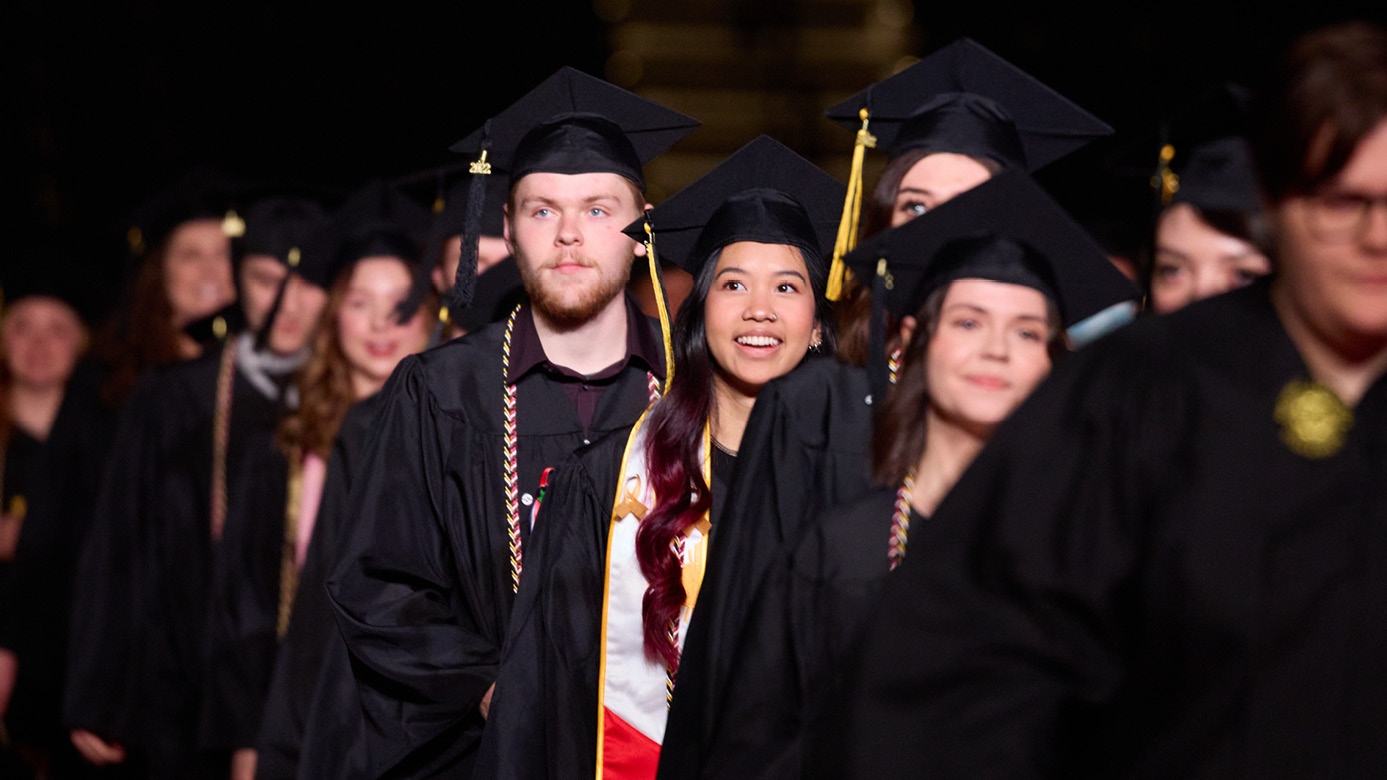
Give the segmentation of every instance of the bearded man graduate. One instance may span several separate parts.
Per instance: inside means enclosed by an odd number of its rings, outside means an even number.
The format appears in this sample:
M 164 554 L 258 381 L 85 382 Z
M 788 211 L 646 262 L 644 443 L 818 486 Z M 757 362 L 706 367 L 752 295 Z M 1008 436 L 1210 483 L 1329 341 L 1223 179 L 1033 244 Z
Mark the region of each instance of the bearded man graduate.
M 339 562 L 327 588 L 351 656 L 366 716 L 365 760 L 369 776 L 468 776 L 480 738 L 535 510 L 543 499 L 543 473 L 578 446 L 633 423 L 658 391 L 666 360 L 658 335 L 623 290 L 639 245 L 621 232 L 645 207 L 642 165 L 697 126 L 696 121 L 570 69 L 563 69 L 453 149 L 477 155 L 479 172 L 494 164 L 511 172 L 505 232 L 530 298 L 506 319 L 402 363 L 387 386 L 361 480 L 354 485 Z M 465 299 L 471 285 L 477 218 L 466 232 L 457 297 Z

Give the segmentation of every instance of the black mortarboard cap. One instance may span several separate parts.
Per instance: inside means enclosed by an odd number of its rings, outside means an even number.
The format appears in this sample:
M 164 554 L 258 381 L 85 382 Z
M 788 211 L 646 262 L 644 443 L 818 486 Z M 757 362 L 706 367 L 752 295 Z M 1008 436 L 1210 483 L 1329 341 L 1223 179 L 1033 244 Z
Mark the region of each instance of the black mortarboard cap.
M 621 175 L 644 189 L 643 166 L 700 125 L 697 120 L 571 68 L 565 66 L 450 149 L 476 159 L 468 169 L 472 174 L 462 245 L 462 253 L 451 301 L 452 309 L 465 309 L 473 296 L 478 234 L 486 200 L 481 174 L 491 174 L 492 166 L 509 171 L 509 186 L 529 174 L 540 172 L 574 174 L 606 172 Z
M 1109 263 L 1099 245 L 1024 171 L 1006 172 L 899 227 L 889 229 L 866 240 L 845 258 L 860 279 L 883 277 L 886 308 L 898 317 L 915 314 L 931 292 L 959 278 L 984 278 L 1021 284 L 1044 290 L 1056 301 L 1066 327 L 1121 301 L 1139 297 L 1140 291 Z M 1009 262 L 1009 257 L 974 253 L 966 263 L 940 261 L 940 252 L 948 243 L 985 236 L 1006 236 L 1028 246 L 1044 258 L 1049 267 L 1039 269 Z
M 156 247 L 181 224 L 198 219 L 214 219 L 222 221 L 224 230 L 230 238 L 236 238 L 244 231 L 244 224 L 236 210 L 238 187 L 228 174 L 206 167 L 197 167 L 180 176 L 174 183 L 139 205 L 133 210 L 126 233 L 127 246 L 133 255 L 140 256 Z
M 661 259 L 673 261 L 695 276 L 712 252 L 738 240 L 793 245 L 823 257 L 831 249 L 846 186 L 773 138 L 762 136 L 743 146 L 717 167 L 676 194 L 624 230 L 637 241 L 645 240 L 645 225 L 649 221 Z
M 512 183 L 533 172 L 571 173 L 614 172 L 643 186 L 641 167 L 698 127 L 699 121 L 570 67 L 563 67 L 482 127 L 452 146 L 450 150 L 474 157 L 489 148 L 489 164 L 509 170 Z
M 429 225 L 429 211 L 381 180 L 373 180 L 352 195 L 329 219 L 324 229 L 319 232 L 296 270 L 308 281 L 326 287 L 343 271 L 358 259 L 376 255 L 397 256 L 413 264 L 420 261 L 423 241 Z
M 1243 137 L 1230 136 L 1209 141 L 1190 148 L 1183 158 L 1178 149 L 1171 166 L 1178 178 L 1178 187 L 1173 196 L 1173 203 L 1188 203 L 1202 210 L 1217 211 L 1256 212 L 1262 209 L 1259 186 L 1248 142 Z
M 25 298 L 40 296 L 57 299 L 69 306 L 89 325 L 93 325 L 100 306 L 101 292 L 91 286 L 89 275 L 82 267 L 82 257 L 74 243 L 67 239 L 53 238 L 30 250 L 21 252 L 18 256 L 8 258 L 0 269 L 0 313 L 5 308 Z
M 244 234 L 233 242 L 238 259 L 250 255 L 270 256 L 296 271 L 300 266 L 304 250 L 317 234 L 326 227 L 329 217 L 327 210 L 316 200 L 296 197 L 267 197 L 256 201 L 245 211 L 244 220 L 246 228 Z
M 861 127 L 860 109 L 868 109 L 869 127 L 879 147 L 888 149 L 893 157 L 905 151 L 920 148 L 992 159 L 1008 168 L 1036 170 L 1088 144 L 1092 139 L 1113 133 L 1111 127 L 1044 84 L 972 40 L 965 37 L 942 48 L 899 73 L 881 81 L 827 111 L 827 116 L 853 132 Z

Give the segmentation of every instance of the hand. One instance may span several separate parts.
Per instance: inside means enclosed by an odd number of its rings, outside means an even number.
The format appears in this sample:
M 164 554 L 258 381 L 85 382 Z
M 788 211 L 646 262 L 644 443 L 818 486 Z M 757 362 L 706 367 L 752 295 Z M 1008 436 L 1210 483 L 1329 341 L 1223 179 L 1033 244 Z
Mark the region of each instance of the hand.
M 97 766 L 104 766 L 121 763 L 126 759 L 126 753 L 124 748 L 117 744 L 107 742 L 89 731 L 79 729 L 75 729 L 70 732 L 70 740 L 79 753 L 90 763 Z
M 494 682 L 487 691 L 479 704 L 478 708 L 480 713 L 484 719 L 488 719 L 490 706 L 495 687 Z
M 255 749 L 243 748 L 233 752 L 231 761 L 230 780 L 254 780 L 257 761 L 257 753 Z
M 18 662 L 14 653 L 7 648 L 0 648 L 0 720 L 6 715 L 9 703 L 17 677 Z
M 22 525 L 23 517 L 7 513 L 0 513 L 0 561 L 9 561 L 13 559 L 17 546 Z

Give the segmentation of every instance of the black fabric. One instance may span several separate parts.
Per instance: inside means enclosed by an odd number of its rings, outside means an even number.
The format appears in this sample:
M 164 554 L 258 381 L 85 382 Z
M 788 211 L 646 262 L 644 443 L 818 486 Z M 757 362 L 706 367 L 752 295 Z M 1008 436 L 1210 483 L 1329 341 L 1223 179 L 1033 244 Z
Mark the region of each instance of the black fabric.
M 1226 137 L 1195 146 L 1182 157 L 1179 151 L 1173 165 L 1179 176 L 1179 187 L 1172 200 L 1176 203 L 1188 203 L 1203 210 L 1257 213 L 1263 208 L 1250 146 L 1245 139 L 1238 137 Z
M 737 695 L 726 684 L 737 661 L 735 654 L 757 587 L 784 544 L 794 544 L 819 510 L 851 500 L 870 487 L 869 463 L 872 415 L 866 371 L 826 358 L 812 359 L 762 388 L 744 433 L 726 506 L 715 525 L 707 568 L 680 661 L 679 679 L 660 755 L 660 778 L 702 778 L 704 751 L 720 728 L 729 697 Z
M 489 165 L 509 170 L 512 184 L 528 173 L 541 171 L 561 173 L 614 172 L 641 183 L 640 168 L 700 125 L 698 121 L 570 67 L 563 67 L 507 108 L 491 118 L 485 133 L 481 127 L 451 147 L 451 151 L 475 158 L 490 137 Z M 624 146 L 615 139 L 606 125 L 599 129 L 589 119 L 595 115 L 617 128 L 628 144 Z M 565 129 L 565 122 L 556 122 L 536 131 L 561 115 L 574 115 L 573 129 Z M 537 132 L 527 145 L 520 142 L 532 131 Z M 633 165 L 630 151 L 639 162 Z
M 142 378 L 124 414 L 102 482 L 95 515 L 76 578 L 65 712 L 68 726 L 89 730 L 132 751 L 131 761 L 146 765 L 152 777 L 190 777 L 204 771 L 225 772 L 225 755 L 199 749 L 203 702 L 204 637 L 213 546 L 209 531 L 215 390 L 222 353 L 215 351 L 195 360 L 154 369 Z M 262 396 L 238 372 L 233 382 L 227 467 L 229 512 L 250 490 L 241 479 L 256 472 L 256 459 L 278 457 L 272 440 L 282 412 L 278 404 Z
M 360 477 L 375 417 L 383 402 L 379 393 L 354 404 L 345 416 L 330 457 L 321 502 L 299 580 L 288 630 L 276 653 L 255 744 L 258 753 L 257 777 L 273 780 L 290 780 L 303 772 L 307 777 L 338 778 L 347 776 L 341 766 L 352 740 L 318 739 L 325 747 L 314 760 L 300 761 L 316 751 L 304 741 L 311 736 L 310 721 L 335 717 L 360 727 L 361 713 L 347 656 L 336 627 L 325 585 L 344 531 L 342 524 L 350 499 L 350 486 Z M 327 694 L 321 707 L 316 693 L 320 683 L 345 692 L 346 705 L 336 703 L 342 698 Z
M 847 188 L 831 176 L 772 138 L 761 136 L 737 150 L 723 162 L 623 230 L 636 241 L 645 242 L 647 224 L 653 229 L 657 252 L 661 261 L 673 261 L 695 276 L 714 251 L 739 240 L 796 246 L 818 257 L 831 253 Z
M 854 501 L 819 513 L 799 539 L 771 562 L 749 609 L 746 629 L 738 643 L 726 688 L 736 693 L 725 698 L 720 720 L 705 753 L 704 776 L 750 778 L 802 778 L 806 762 L 816 760 L 816 746 L 806 738 L 819 730 L 817 722 L 830 711 L 846 661 L 853 658 L 888 574 L 888 543 L 895 506 L 895 489 L 878 486 Z M 925 520 L 911 510 L 911 529 L 918 529 Z M 836 742 L 830 740 L 818 749 L 831 751 Z
M 992 160 L 1008 168 L 1028 170 L 1024 146 L 1014 121 L 1004 108 L 995 101 L 980 95 L 956 92 L 936 96 L 904 122 L 890 150 L 890 156 L 895 157 L 914 149 L 923 149 L 933 152 L 948 152 Z
M 504 323 L 498 323 L 402 362 L 383 392 L 385 398 L 361 481 L 355 484 L 344 526 L 351 529 L 327 587 L 338 625 L 349 650 L 366 716 L 366 755 L 371 776 L 468 775 L 484 725 L 477 706 L 494 681 L 513 600 L 505 485 L 503 382 L 501 351 Z M 587 433 L 563 389 L 540 372 L 529 372 L 517 380 L 518 488 L 522 495 L 520 532 L 526 572 L 532 572 L 530 514 L 543 469 L 561 461 L 587 438 L 630 426 L 649 402 L 646 370 L 633 362 L 602 395 Z
M 296 256 L 291 261 L 291 254 L 300 255 L 309 242 L 328 223 L 328 213 L 320 203 L 306 198 L 273 197 L 261 200 L 252 205 L 244 216 L 246 227 L 244 235 L 233 240 L 233 249 L 238 258 L 254 255 L 269 256 L 288 266 L 300 263 L 300 258 Z
M 1273 410 L 1285 384 L 1308 373 L 1270 304 L 1269 285 L 1262 283 L 1133 325 L 1073 356 L 1006 421 L 927 524 L 912 530 L 909 556 L 888 581 L 841 714 L 813 739 L 831 735 L 838 755 L 812 766 L 815 777 L 1150 777 L 1227 778 L 1377 777 L 1387 772 L 1387 680 L 1380 672 L 1387 641 L 1387 421 L 1387 379 L 1379 378 L 1354 409 L 1354 424 L 1341 451 L 1317 461 L 1298 456 L 1283 443 Z
M 15 653 L 20 668 L 5 722 L 12 740 L 52 755 L 67 752 L 68 737 L 61 718 L 74 571 L 90 523 L 103 465 L 114 434 L 116 415 L 99 400 L 100 377 L 90 364 L 80 364 L 65 389 L 64 399 L 32 470 L 25 493 L 28 507 L 8 580 L 0 589 L 0 645 Z M 7 465 L 4 505 L 8 507 L 20 463 L 12 457 Z
M 1112 128 L 1036 79 L 972 40 L 965 37 L 935 51 L 914 64 L 827 110 L 827 116 L 851 132 L 861 128 L 860 109 L 869 110 L 869 131 L 878 138 L 877 147 L 887 149 L 894 155 L 913 147 L 985 157 L 1022 170 L 1034 171 L 1112 132 Z

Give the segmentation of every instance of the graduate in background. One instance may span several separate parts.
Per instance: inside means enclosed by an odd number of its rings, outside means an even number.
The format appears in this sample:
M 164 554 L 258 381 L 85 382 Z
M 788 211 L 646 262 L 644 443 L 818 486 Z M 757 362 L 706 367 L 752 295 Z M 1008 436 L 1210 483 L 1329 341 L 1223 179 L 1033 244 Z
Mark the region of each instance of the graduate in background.
M 104 477 L 94 523 L 78 572 L 65 709 L 74 745 L 90 762 L 100 765 L 132 761 L 131 772 L 152 777 L 225 777 L 229 756 L 198 750 L 206 609 L 213 554 L 232 504 L 250 494 L 242 481 L 260 458 L 279 458 L 272 441 L 283 414 L 296 403 L 291 376 L 308 359 L 309 342 L 327 293 L 298 273 L 311 237 L 323 225 L 327 214 L 316 203 L 300 199 L 276 199 L 263 202 L 236 246 L 241 296 L 248 329 L 198 359 L 152 370 L 142 379 L 125 411 Z
M 526 577 L 502 667 L 479 775 L 502 778 L 581 778 L 597 774 L 615 780 L 654 778 L 670 699 L 685 690 L 676 675 L 689 615 L 693 614 L 711 539 L 730 484 L 744 425 L 762 385 L 797 366 L 812 351 L 833 351 L 831 308 L 824 295 L 828 272 L 826 257 L 844 190 L 840 183 L 779 143 L 763 135 L 650 213 L 629 231 L 638 235 L 653 226 L 655 246 L 676 259 L 696 281 L 671 334 L 674 360 L 668 392 L 631 427 L 598 440 L 555 469 L 532 549 L 532 573 Z
M 361 481 L 355 482 L 339 561 L 327 587 L 350 654 L 366 716 L 365 759 L 369 776 L 468 776 L 488 712 L 500 651 L 522 570 L 542 473 L 586 441 L 631 425 L 658 390 L 666 361 L 659 338 L 624 291 L 638 244 L 620 231 L 640 214 L 644 203 L 642 165 L 697 126 L 696 121 L 566 67 L 453 147 L 477 161 L 468 211 L 478 218 L 465 229 L 455 308 L 470 304 L 482 202 L 475 199 L 492 164 L 510 173 L 506 234 L 530 299 L 499 322 L 402 362 L 387 386 Z
M 194 358 L 203 353 L 204 343 L 187 327 L 216 315 L 236 302 L 238 288 L 234 279 L 231 240 L 241 237 L 245 224 L 234 208 L 238 199 L 232 181 L 207 168 L 196 168 L 183 175 L 177 182 L 136 209 L 126 239 L 131 254 L 139 262 L 129 290 L 113 318 L 97 337 L 94 353 L 107 368 L 105 393 L 108 402 L 123 406 L 141 375 L 152 367 Z
M 1271 272 L 1272 241 L 1268 219 L 1264 213 L 1250 149 L 1243 135 L 1246 131 L 1246 94 L 1231 85 L 1224 85 L 1194 103 L 1163 128 L 1157 168 L 1151 182 L 1157 186 L 1160 208 L 1155 224 L 1151 260 L 1147 270 L 1148 308 L 1157 313 L 1170 313 L 1194 301 L 1242 287 Z
M 269 780 L 303 777 L 333 780 L 365 771 L 360 750 L 365 725 L 348 654 L 339 634 L 324 585 L 335 562 L 352 485 L 359 477 L 373 418 L 381 403 L 379 392 L 353 405 L 342 421 L 328 462 L 321 502 L 298 581 L 291 619 L 277 655 L 257 740 L 257 776 Z M 506 177 L 495 172 L 487 179 L 488 195 L 482 221 L 483 237 L 476 266 L 481 269 L 472 303 L 460 312 L 445 310 L 432 338 L 447 340 L 445 334 L 473 330 L 495 319 L 508 316 L 524 293 L 514 264 L 502 239 L 500 250 L 486 244 L 489 231 L 500 235 Z M 430 287 L 449 293 L 461 253 L 461 238 L 468 195 L 467 179 L 454 176 L 452 187 L 444 184 L 452 170 L 446 168 L 409 178 L 401 187 L 413 180 L 437 181 L 438 186 L 422 262 L 417 269 L 411 297 L 440 309 Z
M 1387 29 L 1359 24 L 1313 32 L 1295 43 L 1265 96 L 1254 131 L 1254 149 L 1277 240 L 1272 279 L 1131 326 L 1073 356 L 1004 424 L 928 523 L 911 529 L 910 554 L 886 584 L 845 702 L 815 738 L 835 740 L 832 759 L 810 767 L 817 778 L 1377 777 L 1387 773 L 1387 679 L 1379 672 L 1387 642 L 1387 355 Z
M 403 323 L 395 311 L 411 291 L 427 221 L 426 211 L 380 182 L 373 182 L 348 200 L 313 241 L 308 252 L 314 263 L 299 266 L 300 275 L 330 292 L 312 344 L 312 356 L 294 378 L 299 403 L 280 425 L 278 443 L 284 458 L 260 458 L 252 463 L 261 470 L 244 478 L 249 491 L 229 515 L 216 557 L 209 610 L 201 741 L 204 749 L 233 752 L 232 778 L 252 778 L 255 773 L 255 742 L 279 640 L 288 628 L 297 583 L 325 489 L 330 449 L 349 406 L 377 394 L 401 358 L 425 348 L 437 302 L 427 297 Z
M 832 739 L 819 746 L 808 742 L 812 722 L 822 714 L 889 572 L 905 559 L 910 530 L 930 521 L 930 516 L 997 427 L 1067 353 L 1066 312 L 1103 303 L 1089 300 L 1094 274 L 1107 273 L 1108 262 L 1095 242 L 1024 174 L 1011 171 L 901 227 L 884 231 L 857 248 L 847 259 L 864 278 L 884 259 L 893 282 L 885 301 L 904 326 L 905 360 L 872 435 L 872 489 L 849 503 L 818 512 L 803 534 L 771 564 L 754 597 L 727 682 L 728 695 L 702 762 L 706 777 L 799 778 L 817 748 L 834 750 Z
M 0 333 L 0 455 L 0 568 L 8 572 L 0 581 L 0 716 L 4 717 L 9 744 L 37 774 L 66 776 L 79 761 L 61 725 L 62 686 L 73 570 L 86 531 L 104 457 L 114 426 L 114 414 L 99 399 L 100 377 L 94 366 L 80 361 L 89 343 L 83 316 L 94 307 L 74 290 L 74 258 L 56 245 L 34 257 L 16 258 L 4 273 Z

